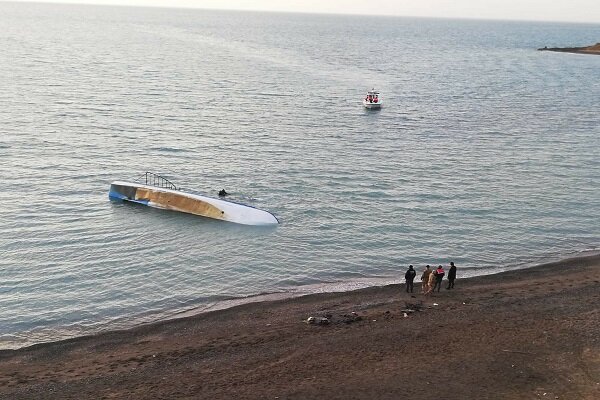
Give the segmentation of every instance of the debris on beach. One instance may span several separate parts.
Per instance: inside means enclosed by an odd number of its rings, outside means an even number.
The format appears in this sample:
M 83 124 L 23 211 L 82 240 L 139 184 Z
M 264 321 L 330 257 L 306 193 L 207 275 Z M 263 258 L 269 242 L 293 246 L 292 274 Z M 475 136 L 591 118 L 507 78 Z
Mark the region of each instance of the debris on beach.
M 330 321 L 327 317 L 315 317 L 311 316 L 306 319 L 308 320 L 304 321 L 308 324 L 315 325 L 327 325 L 331 322 Z
M 342 322 L 348 324 L 362 320 L 362 317 L 360 316 L 355 312 L 351 312 L 351 314 L 346 314 L 342 315 Z
M 409 313 L 418 312 L 422 311 L 423 307 L 423 303 L 424 302 L 420 301 L 416 303 L 411 303 L 405 302 L 405 309 L 401 310 L 403 312 Z
M 349 324 L 355 322 L 360 321 L 364 319 L 355 312 L 351 312 L 350 314 L 345 314 L 335 317 L 331 314 L 321 314 L 324 316 L 309 316 L 304 322 L 310 325 L 322 325 L 337 324 L 342 323 Z

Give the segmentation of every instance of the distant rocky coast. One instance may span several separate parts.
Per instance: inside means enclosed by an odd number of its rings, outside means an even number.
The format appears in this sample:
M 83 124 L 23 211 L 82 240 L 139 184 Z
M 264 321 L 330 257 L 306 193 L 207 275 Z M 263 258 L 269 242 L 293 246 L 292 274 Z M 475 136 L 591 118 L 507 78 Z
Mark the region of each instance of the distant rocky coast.
M 600 55 L 600 42 L 594 45 L 585 47 L 579 47 L 557 48 L 551 48 L 545 47 L 537 50 L 543 51 L 566 52 L 570 53 L 587 54 L 593 54 Z

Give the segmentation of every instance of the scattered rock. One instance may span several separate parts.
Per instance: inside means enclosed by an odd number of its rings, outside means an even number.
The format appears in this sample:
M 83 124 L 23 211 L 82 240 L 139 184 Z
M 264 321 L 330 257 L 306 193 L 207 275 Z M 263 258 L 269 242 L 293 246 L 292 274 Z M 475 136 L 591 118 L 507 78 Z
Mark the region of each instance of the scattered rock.
M 342 315 L 342 322 L 346 323 L 347 324 L 359 321 L 363 320 L 362 319 L 362 317 L 358 315 L 354 312 L 350 313 L 352 314 L 346 314 Z
M 421 311 L 423 308 L 423 302 L 421 301 L 416 302 L 418 303 L 411 303 L 405 302 L 405 309 L 416 311 Z

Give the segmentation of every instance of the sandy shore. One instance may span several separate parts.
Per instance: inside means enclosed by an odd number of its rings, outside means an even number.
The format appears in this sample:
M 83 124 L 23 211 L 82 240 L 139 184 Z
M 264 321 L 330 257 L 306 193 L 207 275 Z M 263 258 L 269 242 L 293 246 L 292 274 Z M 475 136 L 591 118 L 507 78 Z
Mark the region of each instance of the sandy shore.
M 456 289 L 443 290 L 432 297 L 405 294 L 404 285 L 393 285 L 350 292 L 322 294 L 270 302 L 248 304 L 228 309 L 132 329 L 0 352 L 0 399 L 417 399 L 600 399 L 600 255 L 567 260 L 528 269 L 456 281 Z M 309 316 L 330 318 L 329 325 L 308 324 L 304 322 Z M 421 302 L 424 310 L 404 315 L 407 303 Z

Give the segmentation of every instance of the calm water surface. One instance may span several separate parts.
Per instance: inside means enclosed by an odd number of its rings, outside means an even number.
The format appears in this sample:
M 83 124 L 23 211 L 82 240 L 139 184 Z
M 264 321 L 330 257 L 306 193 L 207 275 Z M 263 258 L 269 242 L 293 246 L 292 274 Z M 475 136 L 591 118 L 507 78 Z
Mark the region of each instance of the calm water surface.
M 0 348 L 11 348 L 165 318 L 193 308 L 210 309 L 225 300 L 266 293 L 303 293 L 322 290 L 339 290 L 398 281 L 407 265 L 446 264 L 452 259 L 459 267 L 459 277 L 491 273 L 597 249 L 600 243 L 600 101 L 600 57 L 534 51 L 538 47 L 594 44 L 600 37 L 600 25 L 587 25 L 223 12 L 211 11 L 0 3 L 0 173 L 3 189 L 0 194 Z M 212 195 L 224 187 L 235 200 L 272 211 L 282 222 L 277 228 L 256 228 L 108 201 L 110 181 L 136 178 L 147 170 L 163 174 L 179 185 Z M 381 90 L 385 106 L 381 111 L 366 111 L 360 104 L 365 91 L 373 86 Z

